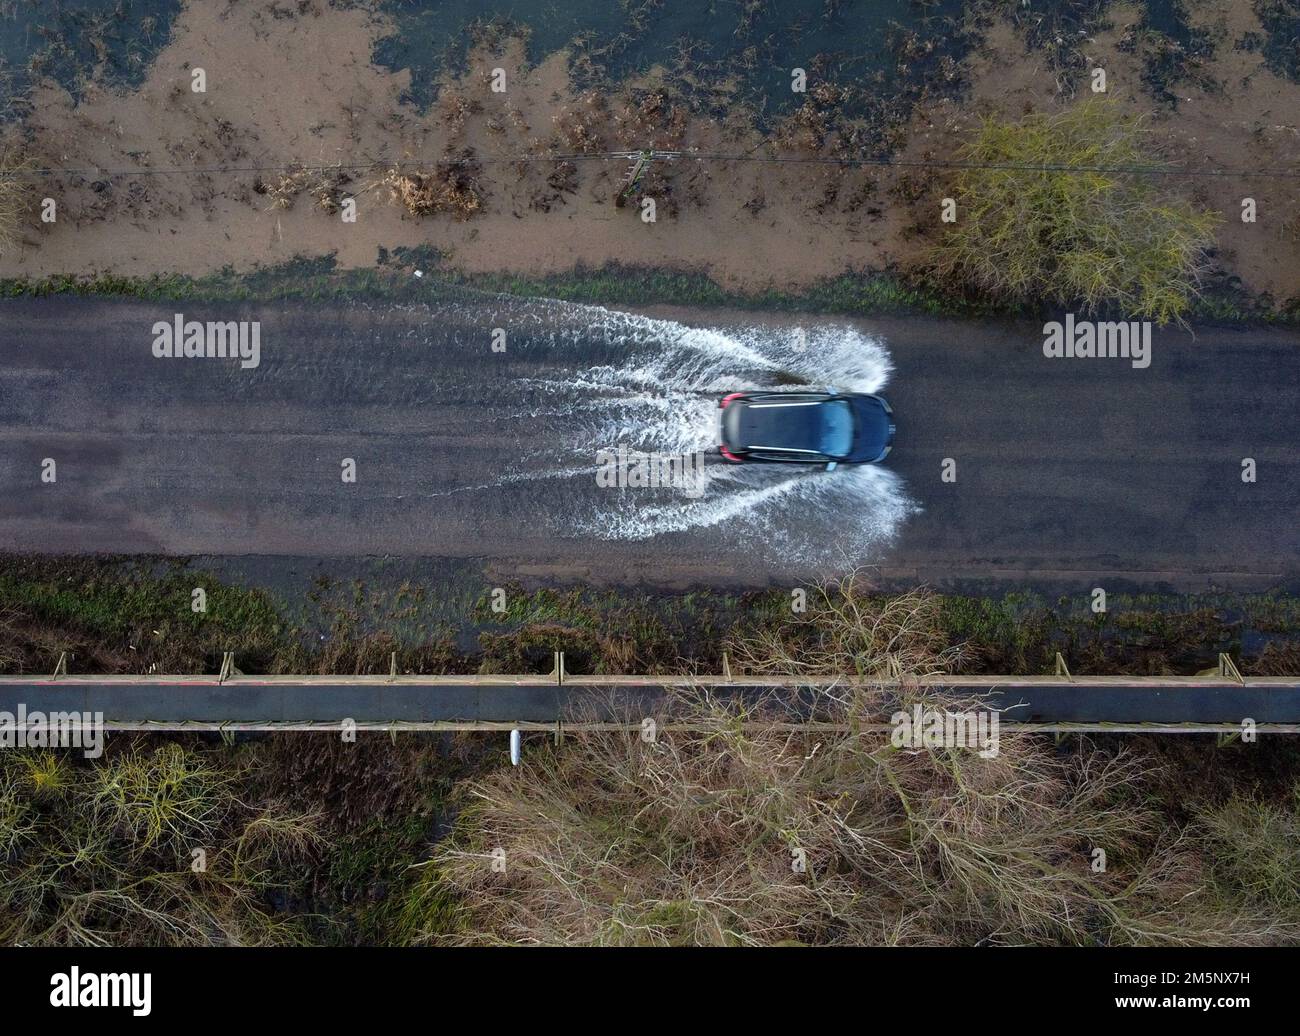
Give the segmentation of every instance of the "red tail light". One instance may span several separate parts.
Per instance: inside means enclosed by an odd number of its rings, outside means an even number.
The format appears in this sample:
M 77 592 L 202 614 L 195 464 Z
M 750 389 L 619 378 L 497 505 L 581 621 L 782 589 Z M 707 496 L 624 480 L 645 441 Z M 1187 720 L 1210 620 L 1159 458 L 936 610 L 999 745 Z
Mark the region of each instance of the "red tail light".
M 719 404 L 719 408 L 725 408 L 730 402 L 745 394 L 742 392 L 736 392 L 727 395 L 720 400 Z

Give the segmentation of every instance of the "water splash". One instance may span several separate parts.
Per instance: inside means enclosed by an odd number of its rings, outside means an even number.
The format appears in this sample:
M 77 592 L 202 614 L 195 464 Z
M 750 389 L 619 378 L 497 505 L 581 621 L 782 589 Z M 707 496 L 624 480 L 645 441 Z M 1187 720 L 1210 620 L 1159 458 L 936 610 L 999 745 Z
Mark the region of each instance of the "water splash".
M 730 391 L 802 386 L 874 393 L 885 387 L 893 367 L 882 343 L 857 329 L 829 322 L 788 328 L 755 325 L 724 329 L 699 327 L 590 306 L 545 302 L 530 304 L 526 350 L 545 358 L 544 370 L 518 378 L 512 389 L 530 400 L 512 412 L 512 418 L 545 421 L 556 429 L 547 442 L 531 444 L 516 470 L 502 474 L 501 484 L 540 477 L 552 479 L 566 506 L 558 524 L 566 534 L 610 540 L 641 540 L 672 534 L 691 536 L 724 529 L 732 548 L 805 563 L 861 563 L 895 536 L 905 519 L 918 510 L 896 473 L 878 466 L 845 466 L 834 472 L 788 465 L 731 465 L 717 457 L 719 397 Z M 596 452 L 617 447 L 668 454 L 706 454 L 703 493 L 694 498 L 674 489 L 598 489 L 594 479 Z

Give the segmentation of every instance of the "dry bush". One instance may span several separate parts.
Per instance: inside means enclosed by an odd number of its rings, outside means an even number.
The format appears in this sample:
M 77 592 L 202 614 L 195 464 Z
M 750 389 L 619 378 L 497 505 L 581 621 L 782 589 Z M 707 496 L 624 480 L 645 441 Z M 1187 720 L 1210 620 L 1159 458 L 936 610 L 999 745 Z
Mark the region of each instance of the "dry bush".
M 12 149 L 0 150 L 0 254 L 7 254 L 21 239 L 23 218 L 30 186 L 23 176 L 32 165 L 31 161 Z
M 614 112 L 613 117 L 616 140 L 623 149 L 640 150 L 650 148 L 658 150 L 672 150 L 680 148 L 683 143 L 689 118 L 688 109 L 683 105 L 672 103 L 663 91 L 635 92 Z
M 326 170 L 310 169 L 300 166 L 293 166 L 272 180 L 266 181 L 259 179 L 254 182 L 254 191 L 269 198 L 273 209 L 291 209 L 298 196 L 305 192 L 314 199 L 316 205 L 330 215 L 339 212 L 344 197 L 350 193 L 347 188 L 352 176 L 340 168 Z
M 454 160 L 438 163 L 432 172 L 404 172 L 396 168 L 390 169 L 377 184 L 388 188 L 394 201 L 399 202 L 410 214 L 418 216 L 451 213 L 459 220 L 468 219 L 481 211 L 483 202 L 483 189 L 478 179 L 480 166 L 467 154 Z
M 566 195 L 575 193 L 578 187 L 578 169 L 571 161 L 557 161 L 546 177 L 545 185 L 534 190 L 530 199 L 530 207 L 536 211 L 549 212 L 556 205 L 565 203 Z
M 1192 828 L 1204 845 L 1204 855 L 1214 879 L 1263 903 L 1279 917 L 1297 914 L 1296 906 L 1300 901 L 1300 785 L 1295 785 L 1289 802 L 1268 802 L 1235 788 L 1224 801 L 1197 812 Z
M 950 646 L 940 622 L 940 598 L 922 589 L 898 596 L 872 595 L 865 579 L 857 572 L 839 581 L 809 590 L 804 613 L 793 613 L 774 626 L 759 629 L 727 645 L 736 671 L 755 674 L 872 676 L 893 669 L 919 677 L 955 670 L 963 660 L 963 648 Z
M 1286 676 L 1300 673 L 1300 644 L 1293 641 L 1284 643 L 1270 642 L 1266 644 L 1261 654 L 1242 669 L 1248 675 L 1265 676 L 1269 675 Z
M 553 117 L 559 144 L 568 150 L 586 154 L 602 152 L 608 148 L 603 131 L 609 120 L 608 106 L 604 96 L 596 91 L 587 91 L 571 105 L 567 105 Z
M 826 81 L 815 85 L 801 106 L 777 121 L 773 131 L 773 143 L 779 151 L 815 153 L 821 151 L 830 135 L 835 131 L 842 119 L 841 106 L 848 98 L 849 91 Z
M 272 208 L 290 209 L 298 196 L 306 189 L 312 178 L 311 172 L 301 167 L 294 167 L 270 181 L 257 180 L 253 187 L 257 193 L 265 195 L 270 199 Z
M 643 945 L 1129 943 L 1259 942 L 1281 938 L 1287 926 L 1213 902 L 1179 844 L 1149 845 L 1159 817 L 1139 797 L 1146 769 L 1134 756 L 1085 750 L 1073 756 L 1057 755 L 1046 738 L 1003 731 L 998 755 L 990 760 L 957 750 L 896 750 L 885 735 L 852 730 L 875 715 L 881 699 L 868 695 L 827 705 L 845 729 L 796 732 L 753 724 L 761 717 L 698 695 L 681 700 L 676 716 L 704 729 L 662 731 L 652 744 L 620 732 L 582 733 L 558 749 L 529 746 L 522 768 L 473 782 L 454 838 L 437 846 L 407 910 L 417 940 L 480 943 Z M 1107 850 L 1107 872 L 1090 872 L 1091 849 Z M 462 904 L 455 924 L 445 922 L 449 896 Z M 806 854 L 806 873 L 793 868 L 794 849 Z M 496 849 L 504 850 L 504 874 L 490 866 Z M 437 907 L 423 929 L 419 917 L 426 903 Z
M 1102 751 L 1084 742 L 1073 754 L 1058 753 L 1051 739 L 1003 725 L 991 759 L 971 750 L 898 748 L 878 726 L 882 718 L 915 705 L 963 713 L 980 703 L 940 697 L 908 677 L 897 688 L 876 684 L 829 691 L 814 705 L 823 727 L 791 727 L 775 701 L 740 703 L 689 690 L 676 701 L 650 742 L 623 731 L 572 731 L 560 747 L 530 743 L 521 767 L 469 782 L 454 836 L 436 846 L 406 900 L 402 932 L 416 942 L 637 945 L 880 944 L 1131 944 L 1269 943 L 1295 938 L 1300 911 L 1289 919 L 1217 886 L 1206 869 L 1206 837 L 1170 825 L 1154 794 L 1157 764 L 1125 750 Z M 851 581 L 842 593 L 826 588 L 803 616 L 751 645 L 732 646 L 748 668 L 766 672 L 877 672 L 892 657 L 918 673 L 936 672 L 948 664 L 931 597 L 869 598 Z M 1105 849 L 1106 869 L 1092 872 L 1093 849 Z M 806 872 L 791 866 L 798 849 L 806 860 Z M 505 872 L 491 866 L 499 849 Z
M 451 91 L 443 91 L 440 96 L 438 102 L 443 123 L 453 136 L 463 133 L 470 117 L 482 113 L 483 107 L 479 101 Z
M 49 751 L 0 751 L 0 943 L 71 946 L 128 945 L 263 945 L 301 942 L 305 935 L 295 922 L 269 913 L 263 902 L 268 893 L 288 883 L 317 844 L 318 814 L 291 811 L 274 802 L 248 803 L 241 800 L 242 771 L 174 743 L 151 747 L 137 741 L 124 748 L 117 746 L 93 764 Z M 205 869 L 192 869 L 193 849 L 205 850 Z

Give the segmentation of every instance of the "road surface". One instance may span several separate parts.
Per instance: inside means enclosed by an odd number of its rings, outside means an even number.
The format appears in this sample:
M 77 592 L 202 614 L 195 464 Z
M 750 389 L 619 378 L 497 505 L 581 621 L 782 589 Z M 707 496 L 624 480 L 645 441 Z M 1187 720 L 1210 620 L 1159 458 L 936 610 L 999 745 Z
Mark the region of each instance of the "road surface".
M 1300 333 L 1273 329 L 1156 329 L 1148 370 L 1121 359 L 1046 359 L 1040 323 L 960 323 L 933 319 L 851 320 L 728 312 L 617 313 L 595 307 L 483 297 L 433 305 L 340 302 L 188 304 L 53 297 L 0 302 L 0 549 L 12 551 L 357 557 L 363 555 L 481 558 L 507 576 L 549 575 L 602 582 L 754 584 L 831 575 L 862 565 L 901 581 L 997 580 L 1252 588 L 1300 585 L 1298 414 L 1300 410 Z M 713 452 L 717 396 L 727 389 L 802 382 L 882 391 L 896 407 L 898 442 L 884 469 L 796 472 L 777 466 L 727 468 Z M 617 446 L 670 453 L 706 450 L 706 481 L 694 496 L 680 488 L 601 488 L 595 477 L 598 449 Z M 247 370 L 235 359 L 155 357 L 154 324 L 185 320 L 260 321 L 260 363 Z M 1255 482 L 1242 481 L 1243 459 L 1254 460 Z M 946 459 L 955 463 L 956 481 L 942 480 Z

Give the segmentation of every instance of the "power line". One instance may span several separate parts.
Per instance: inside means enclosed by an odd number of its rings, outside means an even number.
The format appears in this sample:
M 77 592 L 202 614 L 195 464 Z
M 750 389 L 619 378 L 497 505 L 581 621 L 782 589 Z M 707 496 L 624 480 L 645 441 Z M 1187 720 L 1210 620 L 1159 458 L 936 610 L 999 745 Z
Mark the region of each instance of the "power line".
M 917 168 L 956 171 L 980 170 L 1017 172 L 1106 173 L 1121 175 L 1188 177 L 1300 178 L 1300 168 L 1269 168 L 1252 170 L 1217 168 L 1197 170 L 1174 166 L 1128 166 L 992 163 L 860 157 L 756 155 L 752 152 L 737 154 L 646 149 L 653 157 L 670 161 L 683 160 L 719 162 L 854 167 Z M 94 166 L 76 167 L 50 167 L 16 170 L 10 179 L 30 181 L 56 176 L 71 176 L 92 179 L 140 176 L 203 175 L 230 173 L 365 171 L 401 166 L 394 161 L 374 161 L 362 163 L 335 163 L 318 165 L 284 162 L 272 164 L 151 167 L 108 169 Z M 501 164 L 628 160 L 645 152 L 631 151 L 543 155 L 475 156 L 473 160 L 479 164 Z
M 1300 178 L 1300 168 L 1248 170 L 1228 169 L 1194 170 L 1170 166 L 1115 166 L 1046 164 L 985 163 L 862 157 L 854 158 L 839 158 L 831 156 L 761 156 L 748 153 L 738 155 L 691 152 L 672 152 L 674 156 L 688 159 L 785 164 L 803 164 L 913 168 L 930 168 L 950 170 L 980 170 L 1083 173 L 1100 172 L 1135 175 L 1242 177 L 1257 176 Z M 557 156 L 556 160 L 572 160 L 581 156 Z

